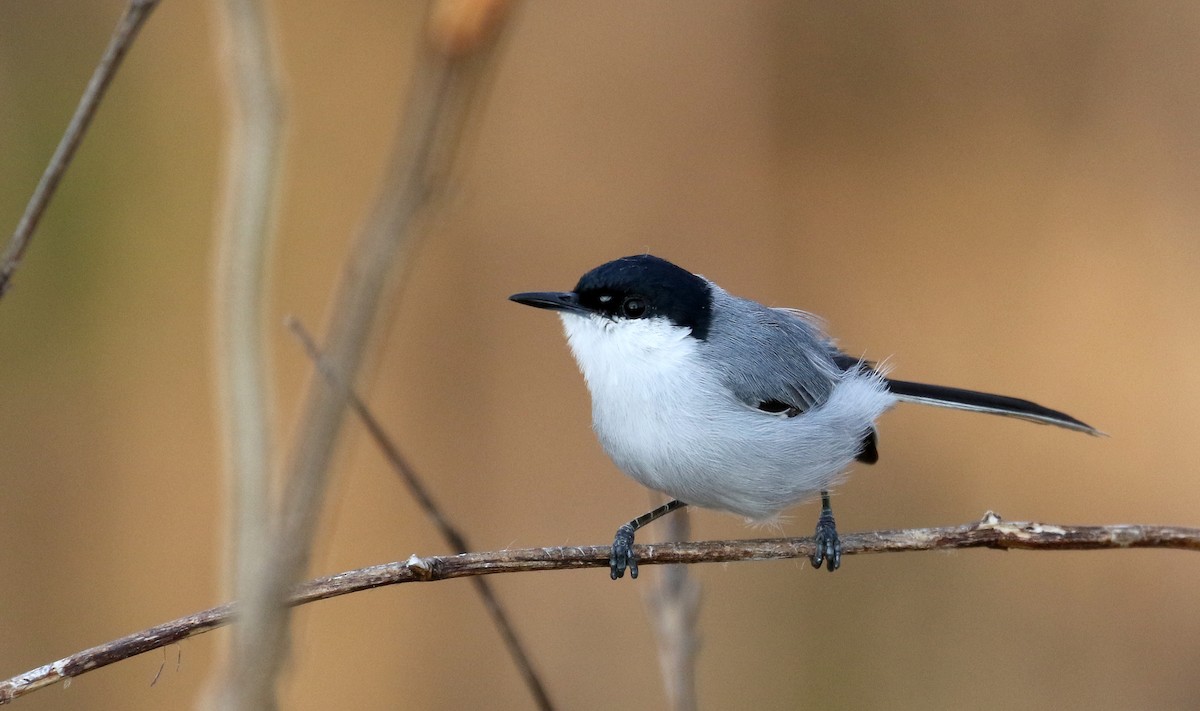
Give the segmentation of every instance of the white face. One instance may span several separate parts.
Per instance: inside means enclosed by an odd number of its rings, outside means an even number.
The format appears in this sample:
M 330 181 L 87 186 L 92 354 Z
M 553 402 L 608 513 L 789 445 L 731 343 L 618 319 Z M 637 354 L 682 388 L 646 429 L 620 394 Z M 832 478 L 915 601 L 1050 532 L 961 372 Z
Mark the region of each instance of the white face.
M 601 316 L 560 312 L 570 348 L 592 390 L 621 379 L 627 387 L 630 373 L 645 375 L 678 369 L 695 350 L 696 345 L 689 328 L 675 325 L 665 318 L 656 317 L 637 319 L 611 319 Z

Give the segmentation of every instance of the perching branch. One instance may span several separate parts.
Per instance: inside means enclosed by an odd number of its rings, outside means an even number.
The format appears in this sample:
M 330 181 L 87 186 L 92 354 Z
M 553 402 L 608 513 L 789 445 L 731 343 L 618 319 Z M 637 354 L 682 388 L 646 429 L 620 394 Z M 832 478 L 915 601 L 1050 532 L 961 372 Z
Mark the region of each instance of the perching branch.
M 990 511 L 981 521 L 957 526 L 844 534 L 841 538 L 844 555 L 971 548 L 1046 550 L 1091 550 L 1137 548 L 1158 548 L 1200 551 L 1200 528 L 1147 525 L 1071 526 L 1022 522 L 1004 522 Z M 491 574 L 609 567 L 610 546 L 522 549 L 420 558 L 414 555 L 405 561 L 383 564 L 312 580 L 300 586 L 288 602 L 294 606 L 394 584 L 435 581 Z M 206 632 L 229 623 L 234 610 L 232 602 L 183 617 L 72 655 L 0 682 L 0 705 L 57 682 Z M 634 546 L 640 565 L 682 564 L 808 558 L 815 551 L 812 537 L 654 544 Z M 612 584 L 606 579 L 596 584 Z
M 72 118 L 33 193 L 0 261 L 0 299 L 9 290 L 14 272 L 18 267 L 41 219 L 95 114 L 101 100 L 134 39 L 159 0 L 132 0 L 118 24 L 102 57 L 95 69 Z

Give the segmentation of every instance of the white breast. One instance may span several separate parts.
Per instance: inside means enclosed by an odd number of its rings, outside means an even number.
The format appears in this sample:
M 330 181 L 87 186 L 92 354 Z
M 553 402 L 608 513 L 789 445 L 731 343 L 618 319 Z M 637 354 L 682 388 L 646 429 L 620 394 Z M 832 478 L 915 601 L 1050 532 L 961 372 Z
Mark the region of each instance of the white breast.
M 594 428 L 604 449 L 623 471 L 641 483 L 693 505 L 729 511 L 755 519 L 767 518 L 831 485 L 856 456 L 862 438 L 878 416 L 895 402 L 879 377 L 848 373 L 835 387 L 829 399 L 817 408 L 792 418 L 764 413 L 736 400 L 697 355 L 703 344 L 690 336 L 689 330 L 656 318 L 615 322 L 605 318 L 564 313 L 562 317 L 569 344 L 591 392 Z

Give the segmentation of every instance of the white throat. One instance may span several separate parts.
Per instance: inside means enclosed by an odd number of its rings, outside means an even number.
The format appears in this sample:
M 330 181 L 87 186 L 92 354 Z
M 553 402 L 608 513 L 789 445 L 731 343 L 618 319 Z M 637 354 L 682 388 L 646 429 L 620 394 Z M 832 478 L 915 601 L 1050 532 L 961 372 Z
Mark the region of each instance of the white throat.
M 695 353 L 696 342 L 690 336 L 690 329 L 678 326 L 663 318 L 615 320 L 595 315 L 582 316 L 570 313 L 560 313 L 570 347 L 594 397 L 605 400 L 607 396 L 617 397 L 629 392 L 630 387 L 657 383 L 674 371 L 682 371 L 690 357 Z

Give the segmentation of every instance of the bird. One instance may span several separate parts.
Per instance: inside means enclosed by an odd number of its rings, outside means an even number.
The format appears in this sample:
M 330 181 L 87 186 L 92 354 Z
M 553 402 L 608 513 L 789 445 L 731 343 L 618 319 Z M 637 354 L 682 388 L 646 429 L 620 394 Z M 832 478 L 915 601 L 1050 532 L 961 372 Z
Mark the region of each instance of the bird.
M 1011 417 L 1095 435 L 1103 433 L 1074 417 L 1027 400 L 964 389 L 894 379 L 880 366 L 840 350 L 817 317 L 801 310 L 772 307 L 730 294 L 712 281 L 651 254 L 638 254 L 610 261 L 585 272 L 570 292 L 522 292 L 509 297 L 513 302 L 558 313 L 570 348 L 590 392 L 593 428 L 603 449 L 619 469 L 640 484 L 669 496 L 668 503 L 621 525 L 615 534 L 609 564 L 611 579 L 639 575 L 633 547 L 636 530 L 686 505 L 729 512 L 753 521 L 772 521 L 781 511 L 820 495 L 821 506 L 810 563 L 833 572 L 841 566 L 842 551 L 828 491 L 854 463 L 875 464 L 879 457 L 876 420 L 900 401 Z

